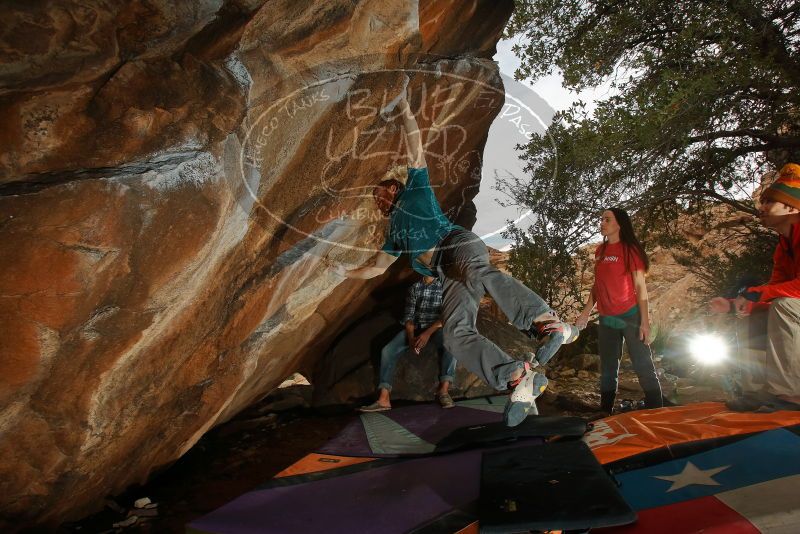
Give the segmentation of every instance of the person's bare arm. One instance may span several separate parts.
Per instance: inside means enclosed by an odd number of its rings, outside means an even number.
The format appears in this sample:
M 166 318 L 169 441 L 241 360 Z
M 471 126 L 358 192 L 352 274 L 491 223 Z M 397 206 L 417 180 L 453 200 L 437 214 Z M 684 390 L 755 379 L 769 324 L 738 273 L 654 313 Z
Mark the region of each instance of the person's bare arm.
M 710 313 L 718 314 L 725 313 L 729 313 L 732 305 L 731 300 L 724 297 L 715 297 L 710 300 L 708 304 Z
M 404 325 L 406 335 L 407 345 L 410 347 L 415 348 L 416 343 L 415 330 L 414 322 L 410 321 L 406 321 Z
M 444 326 L 441 320 L 438 320 L 424 330 L 424 332 L 415 340 L 414 350 L 418 355 L 421 351 L 427 344 L 432 334 Z
M 588 299 L 584 308 L 581 313 L 576 320 L 575 324 L 579 329 L 583 330 L 587 326 L 589 317 L 594 309 L 595 305 L 593 293 L 590 293 Z
M 406 144 L 408 148 L 409 166 L 413 168 L 427 168 L 424 152 L 424 147 L 422 139 L 422 134 L 415 117 L 406 98 L 403 98 L 399 104 L 403 120 L 406 138 Z
M 646 344 L 650 344 L 650 329 L 649 310 L 648 305 L 649 303 L 644 271 L 639 270 L 632 272 L 637 301 L 641 315 L 640 332 L 640 339 Z
M 431 335 L 443 327 L 443 324 L 441 320 L 438 320 L 435 322 L 426 329 L 426 332 L 430 335 Z
M 355 269 L 349 270 L 344 269 L 342 273 L 346 278 L 365 279 L 369 279 L 383 274 L 388 268 L 392 264 L 399 258 L 383 251 L 379 251 L 372 264 L 363 266 Z

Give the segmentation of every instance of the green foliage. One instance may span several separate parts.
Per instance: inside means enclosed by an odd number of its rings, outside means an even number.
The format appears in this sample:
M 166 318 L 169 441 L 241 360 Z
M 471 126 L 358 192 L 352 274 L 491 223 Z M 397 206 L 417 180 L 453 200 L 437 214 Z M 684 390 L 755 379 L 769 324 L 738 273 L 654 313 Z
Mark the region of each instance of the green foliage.
M 527 280 L 564 278 L 565 254 L 596 237 L 598 216 L 605 207 L 619 206 L 635 214 L 638 236 L 652 245 L 676 246 L 681 240 L 675 224 L 681 213 L 702 216 L 721 203 L 752 216 L 757 211 L 749 198 L 762 173 L 787 161 L 800 161 L 800 0 L 712 0 L 697 2 L 666 0 L 518 0 L 505 36 L 519 38 L 515 51 L 522 61 L 517 78 L 533 80 L 560 71 L 568 88 L 578 90 L 603 85 L 605 95 L 592 111 L 581 101 L 557 114 L 545 134 L 534 135 L 523 151 L 527 176 L 507 179 L 500 188 L 547 223 L 533 225 L 528 236 L 517 230 L 513 235 L 522 248 L 533 247 L 530 252 L 516 251 L 516 258 L 539 262 Z M 740 261 L 768 270 L 772 241 L 756 230 L 744 252 L 706 260 L 686 254 L 689 262 L 715 291 L 735 277 Z M 525 269 L 512 258 L 512 267 L 518 271 Z
M 736 246 L 730 250 L 723 245 L 716 254 L 700 254 L 695 246 L 684 244 L 675 256 L 677 262 L 689 268 L 701 280 L 700 296 L 706 299 L 721 295 L 731 297 L 735 296 L 735 292 L 743 285 L 758 285 L 766 283 L 770 277 L 772 266 L 771 258 L 778 241 L 777 235 L 762 229 L 754 228 L 737 236 L 731 236 L 731 241 L 736 241 Z
M 552 220 L 567 216 L 590 232 L 595 229 L 594 219 L 603 207 L 621 204 L 653 222 L 665 222 L 687 207 L 700 208 L 707 202 L 724 202 L 743 212 L 756 213 L 751 205 L 741 201 L 768 165 L 768 154 L 775 164 L 800 156 L 800 134 L 796 116 L 800 105 L 800 2 L 775 0 L 682 2 L 651 0 L 519 0 L 506 34 L 524 38 L 515 49 L 522 61 L 517 77 L 534 79 L 560 70 L 568 87 L 578 90 L 607 83 L 609 96 L 599 102 L 592 115 L 581 102 L 558 114 L 546 133 L 534 136 L 524 153 L 530 177 L 509 180 L 506 186 L 521 203 Z
M 513 226 L 505 234 L 506 238 L 514 239 L 518 246 L 512 249 L 509 258 L 509 265 L 513 276 L 535 291 L 554 309 L 562 316 L 574 310 L 581 302 L 581 288 L 585 283 L 584 279 L 586 266 L 591 265 L 586 254 L 575 248 L 575 244 L 568 227 L 562 224 L 547 223 L 542 217 L 536 223 L 525 231 Z

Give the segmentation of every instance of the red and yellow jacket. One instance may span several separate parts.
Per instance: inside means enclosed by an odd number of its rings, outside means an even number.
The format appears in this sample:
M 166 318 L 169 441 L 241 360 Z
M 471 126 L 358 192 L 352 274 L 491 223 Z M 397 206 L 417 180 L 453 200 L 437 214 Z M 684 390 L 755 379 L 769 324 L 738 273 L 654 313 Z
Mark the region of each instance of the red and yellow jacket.
M 771 277 L 767 284 L 748 288 L 748 292 L 755 292 L 760 293 L 759 303 L 766 302 L 781 297 L 800 298 L 800 223 L 796 223 L 793 227 L 789 238 L 780 235 L 780 240 L 773 257 L 774 265 Z

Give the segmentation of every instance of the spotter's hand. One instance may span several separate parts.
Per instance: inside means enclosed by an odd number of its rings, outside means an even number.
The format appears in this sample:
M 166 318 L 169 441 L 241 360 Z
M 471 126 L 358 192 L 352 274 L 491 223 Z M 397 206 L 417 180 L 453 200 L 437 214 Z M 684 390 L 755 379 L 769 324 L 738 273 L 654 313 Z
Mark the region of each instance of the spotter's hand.
M 736 314 L 739 317 L 746 317 L 750 315 L 752 311 L 753 306 L 753 302 L 747 299 L 742 296 L 738 296 L 733 303 L 735 308 Z
M 731 306 L 731 302 L 727 299 L 723 297 L 714 297 L 709 302 L 709 309 L 711 313 L 729 313 Z

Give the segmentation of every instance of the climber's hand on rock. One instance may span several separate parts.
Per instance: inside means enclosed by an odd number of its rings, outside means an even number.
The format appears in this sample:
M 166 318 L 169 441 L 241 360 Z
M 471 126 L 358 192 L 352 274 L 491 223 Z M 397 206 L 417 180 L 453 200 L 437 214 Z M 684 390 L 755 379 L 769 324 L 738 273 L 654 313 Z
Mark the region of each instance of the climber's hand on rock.
M 342 278 L 347 278 L 347 273 L 348 269 L 344 265 L 339 263 L 331 264 L 331 268 L 335 275 Z

